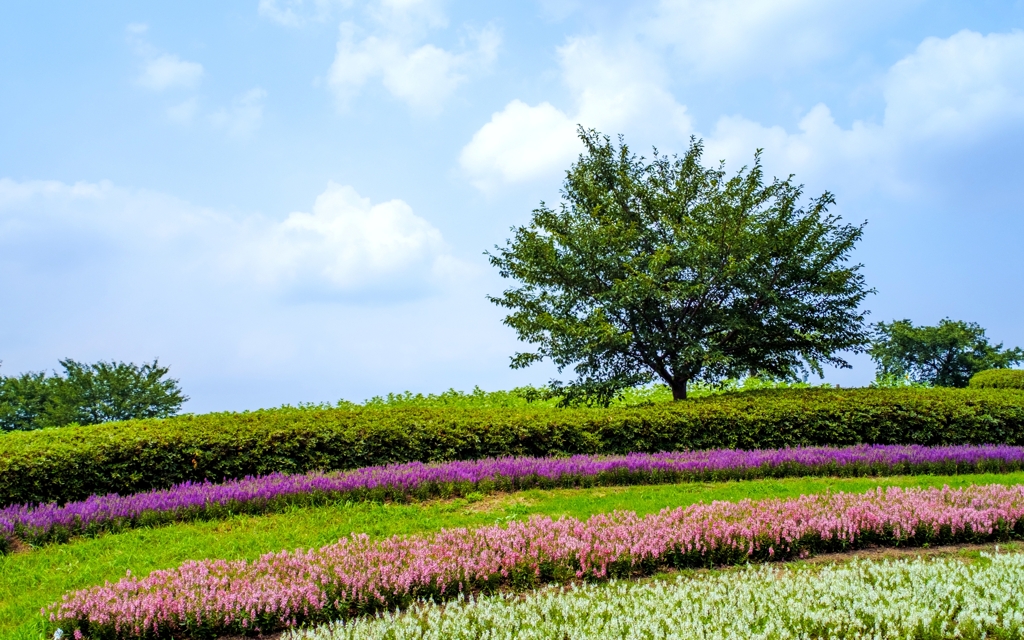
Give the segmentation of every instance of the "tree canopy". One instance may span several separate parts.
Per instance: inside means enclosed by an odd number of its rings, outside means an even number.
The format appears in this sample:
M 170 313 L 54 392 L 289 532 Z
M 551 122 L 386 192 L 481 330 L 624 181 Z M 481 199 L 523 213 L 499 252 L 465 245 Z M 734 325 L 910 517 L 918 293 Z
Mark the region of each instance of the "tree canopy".
M 868 352 L 876 364 L 876 377 L 881 380 L 888 378 L 908 378 L 912 381 L 947 387 L 966 387 L 974 374 L 984 370 L 1007 368 L 1024 360 L 1024 351 L 1019 348 L 1003 349 L 1002 343 L 990 345 L 984 331 L 978 324 L 944 318 L 937 326 L 915 326 L 909 319 L 897 320 L 890 323 L 880 322 L 874 325 L 874 339 Z
M 752 166 L 727 177 L 723 163 L 713 169 L 702 166 L 703 143 L 693 138 L 683 157 L 655 155 L 650 161 L 632 154 L 620 137 L 617 147 L 606 135 L 579 128 L 585 151 L 567 172 L 557 210 L 542 202 L 527 225 L 512 229 L 514 236 L 487 256 L 502 276 L 518 284 L 489 300 L 511 311 L 503 321 L 535 349 L 513 355 L 511 366 L 519 369 L 548 357 L 561 371 L 571 366 L 578 377 L 562 388 L 568 397 L 587 396 L 608 399 L 621 389 L 659 379 L 671 388 L 675 399 L 685 398 L 689 381 L 713 381 L 752 373 L 787 379 L 808 368 L 820 374 L 822 364 L 849 367 L 840 352 L 861 349 L 869 342 L 860 305 L 868 292 L 859 266 L 847 263 L 864 227 L 845 224 L 827 210 L 835 198 L 827 192 L 801 207 L 802 187 L 789 178 L 765 183 L 758 150 Z
M 170 369 L 159 365 L 158 361 L 141 365 L 118 362 L 102 362 L 86 364 L 66 359 L 60 361 L 64 374 L 26 373 L 20 376 L 0 378 L 0 430 L 24 430 L 72 424 L 94 424 L 109 421 L 173 416 L 188 399 L 182 392 L 177 380 L 166 377 Z

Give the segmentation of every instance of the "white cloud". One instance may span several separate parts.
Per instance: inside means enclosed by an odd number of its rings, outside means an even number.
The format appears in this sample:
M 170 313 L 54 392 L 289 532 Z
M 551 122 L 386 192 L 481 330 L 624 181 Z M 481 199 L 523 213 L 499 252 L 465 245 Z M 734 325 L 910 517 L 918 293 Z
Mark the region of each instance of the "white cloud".
M 735 167 L 751 163 L 754 148 L 764 148 L 766 168 L 779 175 L 794 173 L 803 181 L 829 176 L 830 184 L 856 190 L 882 188 L 894 193 L 908 193 L 910 188 L 900 169 L 906 150 L 922 143 L 949 144 L 1024 123 L 1024 32 L 986 35 L 963 31 L 945 39 L 926 38 L 915 51 L 891 67 L 882 81 L 886 106 L 883 122 L 854 121 L 849 127 L 840 127 L 826 104 L 817 104 L 802 117 L 794 131 L 755 122 L 741 115 L 722 116 L 706 136 L 706 157 L 713 162 L 723 158 Z M 580 148 L 573 138 L 577 123 L 609 133 L 625 133 L 634 139 L 660 139 L 663 146 L 693 131 L 686 108 L 673 98 L 661 66 L 650 51 L 637 46 L 608 47 L 598 38 L 574 38 L 559 49 L 563 81 L 574 98 L 574 110 L 561 110 L 546 102 L 532 107 L 515 99 L 480 128 L 460 153 L 460 165 L 473 184 L 484 190 L 547 175 L 566 168 Z M 720 11 L 702 4 L 707 11 Z
M 427 44 L 405 55 L 400 54 L 390 60 L 384 59 L 382 66 L 382 83 L 393 95 L 418 110 L 437 112 L 442 104 L 466 78 L 459 70 L 462 65 L 460 57 L 431 45 Z
M 460 154 L 459 162 L 475 186 L 486 192 L 502 182 L 517 183 L 565 168 L 566 164 L 580 152 L 581 146 L 576 134 L 576 124 L 565 113 L 546 102 L 532 107 L 518 100 L 513 100 L 503 110 L 492 115 L 491 120 L 478 130 Z
M 558 22 L 565 19 L 584 8 L 585 4 L 582 0 L 540 0 L 540 13 L 545 20 L 552 22 Z
M 247 271 L 257 265 L 257 274 L 266 281 L 274 283 L 320 281 L 340 290 L 352 289 L 391 278 L 408 278 L 413 267 L 430 269 L 432 259 L 443 253 L 444 243 L 439 231 L 422 218 L 415 215 L 409 205 L 401 200 L 393 200 L 373 205 L 368 198 L 361 197 L 352 187 L 330 183 L 326 191 L 317 197 L 311 213 L 295 212 L 273 227 L 258 241 L 244 247 L 240 255 Z
M 180 59 L 177 55 L 159 52 L 143 36 L 149 31 L 146 24 L 130 24 L 126 29 L 129 41 L 135 49 L 136 55 L 145 60 L 142 73 L 137 80 L 139 85 L 155 91 L 162 91 L 174 88 L 197 89 L 204 75 L 204 69 L 201 64 Z M 267 94 L 262 88 L 256 87 L 236 97 L 230 105 L 205 114 L 204 119 L 212 126 L 235 138 L 246 138 L 261 126 L 264 104 Z M 191 125 L 202 112 L 199 97 L 193 96 L 175 104 L 165 107 L 164 112 L 169 120 L 183 126 Z
M 360 29 L 352 22 L 341 23 L 335 58 L 328 74 L 328 84 L 333 90 L 340 105 L 345 106 L 358 94 L 369 80 L 379 77 L 382 84 L 391 94 L 417 111 L 432 114 L 439 112 L 443 104 L 471 74 L 485 71 L 495 59 L 501 36 L 496 29 L 489 27 L 472 33 L 470 39 L 474 46 L 455 52 L 421 41 L 428 30 L 446 26 L 447 22 L 436 3 L 422 0 L 386 0 L 370 6 L 369 13 L 377 27 L 371 35 L 359 38 Z
M 304 21 L 296 12 L 297 8 L 303 6 L 301 0 L 297 0 L 282 2 L 275 0 L 260 0 L 258 7 L 258 14 L 285 26 L 300 26 Z
M 669 46 L 685 65 L 687 72 L 704 76 L 713 74 L 752 75 L 777 72 L 788 67 L 806 67 L 842 51 L 858 32 L 877 28 L 921 0 L 842 0 L 835 2 L 822 2 L 815 0 L 662 0 L 640 30 L 655 42 Z
M 152 90 L 161 91 L 171 88 L 196 88 L 200 82 L 204 72 L 202 64 L 182 60 L 175 55 L 169 54 L 163 54 L 147 62 L 138 80 L 139 85 Z
M 459 164 L 475 186 L 487 191 L 500 184 L 521 182 L 565 169 L 582 148 L 576 136 L 577 124 L 607 132 L 631 132 L 645 138 L 654 135 L 687 136 L 692 130 L 692 122 L 685 109 L 664 87 L 665 79 L 658 61 L 640 47 L 627 44 L 608 49 L 597 38 L 572 38 L 558 51 L 564 83 L 574 98 L 575 107 L 570 114 L 545 102 L 533 107 L 515 99 L 475 133 L 460 155 Z
M 688 135 L 693 127 L 685 106 L 679 104 L 665 87 L 667 79 L 660 61 L 646 49 L 629 42 L 610 47 L 598 38 L 571 38 L 559 51 L 564 83 L 576 97 L 577 111 L 576 119 L 585 126 L 609 130 L 621 130 L 627 127 L 633 131 L 681 134 Z
M 446 28 L 449 23 L 439 0 L 379 0 L 369 3 L 366 13 L 377 23 L 386 27 L 390 32 L 410 36 L 424 33 L 431 29 Z
M 173 88 L 197 89 L 204 75 L 202 64 L 182 60 L 177 55 L 160 52 L 144 38 L 149 28 L 144 24 L 129 24 L 126 29 L 129 43 L 134 47 L 136 55 L 145 60 L 143 71 L 137 80 L 139 85 L 155 91 L 162 91 Z M 267 92 L 258 86 L 234 98 L 230 105 L 204 114 L 204 118 L 211 126 L 235 138 L 246 138 L 258 129 L 262 122 L 264 105 Z M 165 107 L 164 112 L 169 120 L 183 126 L 191 125 L 202 112 L 199 97 L 193 96 L 175 104 Z
M 87 200 L 100 198 L 109 193 L 113 190 L 113 185 L 106 181 L 98 183 L 78 182 L 74 184 L 67 184 L 57 181 L 15 181 L 4 177 L 0 182 L 0 211 L 6 211 L 16 207 L 23 206 L 35 199 L 56 199 L 64 201 L 73 200 Z M 9 220 L 14 218 L 4 218 Z
M 916 51 L 896 64 L 889 72 L 885 85 L 886 110 L 885 121 L 887 127 L 909 136 L 942 137 L 970 135 L 1007 121 L 1024 119 L 1024 31 L 985 35 L 965 30 L 945 39 L 927 38 L 918 46 Z
M 736 166 L 750 163 L 753 148 L 765 148 L 767 166 L 781 174 L 795 173 L 802 179 L 828 176 L 831 182 L 841 184 L 848 190 L 883 189 L 896 193 L 910 193 L 904 156 L 920 145 L 955 145 L 966 140 L 1024 125 L 1024 32 L 986 35 L 964 31 L 945 39 L 927 38 L 914 52 L 894 65 L 884 79 L 886 107 L 882 124 L 856 121 L 848 128 L 839 127 L 827 106 L 819 103 L 804 116 L 793 133 L 776 126 L 768 127 L 740 116 L 722 117 L 706 140 L 708 158 L 725 159 Z
M 374 0 L 365 4 L 365 12 L 371 19 L 397 32 L 421 32 L 431 28 L 445 27 L 448 23 L 440 2 L 433 0 Z M 288 27 L 300 27 L 312 22 L 322 22 L 329 18 L 336 7 L 348 8 L 353 4 L 351 0 L 260 0 L 258 6 L 258 15 Z
M 783 177 L 792 173 L 799 181 L 816 185 L 826 182 L 833 191 L 842 188 L 847 194 L 854 190 L 870 190 L 881 186 L 894 193 L 907 190 L 893 163 L 892 151 L 896 148 L 896 140 L 890 137 L 882 126 L 857 121 L 848 129 L 839 127 L 827 105 L 818 104 L 799 121 L 796 132 L 789 132 L 779 126 L 766 126 L 740 116 L 721 117 L 704 141 L 706 162 L 726 161 L 731 171 L 752 164 L 754 149 L 764 149 L 764 163 L 768 174 Z
M 260 0 L 258 7 L 258 14 L 284 26 L 293 27 L 299 27 L 311 22 L 321 22 L 327 19 L 330 15 L 334 5 L 346 6 L 351 3 L 346 0 Z
M 440 232 L 399 199 L 373 204 L 350 187 L 332 183 L 317 197 L 311 212 L 293 212 L 280 222 L 261 216 L 237 217 L 194 205 L 157 193 L 119 188 L 108 182 L 67 184 L 54 181 L 18 182 L 0 178 L 0 245 L 31 247 L 32 255 L 53 255 L 59 246 L 72 245 L 86 251 L 96 261 L 115 260 L 115 271 L 128 269 L 138 276 L 173 273 L 232 288 L 245 287 L 280 293 L 331 295 L 375 291 L 416 292 L 459 276 L 460 263 L 449 255 Z
M 263 113 L 263 104 L 268 92 L 257 87 L 246 92 L 234 100 L 231 108 L 222 108 L 210 115 L 210 121 L 215 127 L 225 130 L 231 137 L 244 138 L 252 134 L 261 124 Z

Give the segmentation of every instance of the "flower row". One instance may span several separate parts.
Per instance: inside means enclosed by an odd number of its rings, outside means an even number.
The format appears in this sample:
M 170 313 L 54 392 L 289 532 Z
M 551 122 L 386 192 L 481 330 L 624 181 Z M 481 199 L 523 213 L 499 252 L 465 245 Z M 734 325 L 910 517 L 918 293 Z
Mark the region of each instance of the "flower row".
M 420 599 L 444 601 L 465 593 L 491 592 L 500 588 L 525 589 L 540 585 L 642 575 L 665 569 L 786 558 L 868 544 L 893 545 L 1000 539 L 1024 536 L 1024 486 L 986 485 L 958 489 L 880 489 L 864 494 L 837 493 L 786 500 L 717 502 L 667 510 L 641 518 L 630 511 L 596 515 L 586 520 L 536 517 L 504 526 L 443 530 L 434 534 L 374 540 L 359 534 L 322 548 L 271 553 L 252 561 L 205 560 L 188 562 L 177 568 L 74 592 L 44 611 L 56 625 L 94 638 L 251 633 L 339 619 L 410 606 Z
M 724 450 L 554 458 L 502 458 L 432 464 L 413 463 L 364 468 L 345 472 L 251 477 L 219 483 L 186 483 L 169 489 L 124 496 L 113 494 L 60 505 L 15 505 L 0 510 L 0 552 L 16 538 L 36 544 L 65 540 L 70 536 L 197 519 L 211 519 L 234 513 L 266 513 L 293 504 L 313 504 L 335 500 L 402 500 L 465 495 L 471 492 L 519 489 L 718 480 L 810 475 L 877 475 L 911 473 L 966 473 L 980 471 L 1010 471 L 1024 468 L 1024 447 L 998 445 L 941 447 L 865 445 L 845 448 L 802 448 L 748 451 Z
M 878 562 L 859 560 L 816 570 L 766 566 L 726 572 L 683 576 L 641 584 L 628 581 L 550 589 L 523 597 L 508 593 L 467 599 L 441 607 L 424 602 L 407 612 L 338 622 L 316 628 L 293 631 L 282 640 L 474 640 L 479 638 L 518 640 L 613 638 L 636 640 L 679 638 L 786 640 L 804 638 L 915 640 L 922 638 L 1024 638 L 1024 554 L 984 554 L 980 562 L 970 563 L 955 559 Z

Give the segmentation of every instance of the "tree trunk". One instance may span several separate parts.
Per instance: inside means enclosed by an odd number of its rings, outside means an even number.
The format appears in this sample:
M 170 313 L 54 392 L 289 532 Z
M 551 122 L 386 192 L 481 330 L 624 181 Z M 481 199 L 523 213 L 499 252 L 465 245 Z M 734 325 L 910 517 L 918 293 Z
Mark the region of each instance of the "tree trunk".
M 670 382 L 670 387 L 672 391 L 674 401 L 685 400 L 687 397 L 687 386 L 688 380 L 684 379 L 683 380 Z

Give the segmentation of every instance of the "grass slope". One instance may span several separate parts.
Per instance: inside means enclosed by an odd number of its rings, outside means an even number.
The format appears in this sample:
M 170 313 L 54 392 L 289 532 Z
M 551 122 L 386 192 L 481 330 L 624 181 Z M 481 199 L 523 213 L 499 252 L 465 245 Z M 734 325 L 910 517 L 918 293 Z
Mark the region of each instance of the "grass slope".
M 536 514 L 555 516 L 569 515 L 581 518 L 622 508 L 644 514 L 701 501 L 782 498 L 829 491 L 859 492 L 878 486 L 929 487 L 947 485 L 957 487 L 973 484 L 1024 484 L 1024 472 L 952 476 L 916 476 L 885 478 L 797 478 L 734 482 L 562 490 L 534 490 L 508 495 L 494 495 L 474 502 L 466 499 L 408 505 L 346 504 L 314 508 L 301 508 L 266 516 L 240 516 L 221 521 L 192 523 L 131 531 L 21 552 L 0 558 L 0 639 L 38 640 L 45 629 L 38 610 L 68 591 L 122 578 L 128 569 L 135 575 L 145 575 L 156 569 L 173 567 L 188 559 L 219 558 L 254 558 L 266 552 L 299 547 L 318 547 L 358 531 L 379 537 L 432 531 L 445 527 L 478 526 Z

